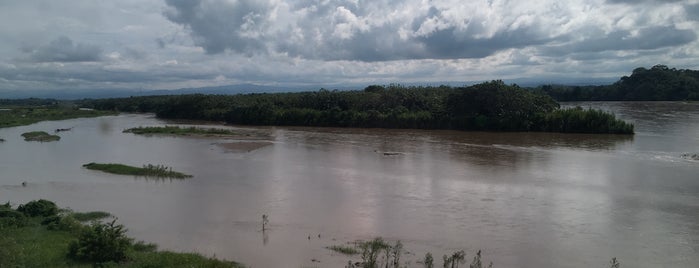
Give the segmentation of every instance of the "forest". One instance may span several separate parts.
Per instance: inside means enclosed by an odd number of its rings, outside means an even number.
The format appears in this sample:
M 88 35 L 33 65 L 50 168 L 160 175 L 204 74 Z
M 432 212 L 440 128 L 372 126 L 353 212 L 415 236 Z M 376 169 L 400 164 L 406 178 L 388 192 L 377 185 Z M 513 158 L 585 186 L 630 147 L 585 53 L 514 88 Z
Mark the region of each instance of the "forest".
M 656 65 L 649 69 L 643 67 L 635 68 L 630 76 L 623 76 L 616 82 L 610 85 L 594 86 L 576 86 L 546 85 L 536 88 L 535 91 L 541 92 L 550 96 L 559 101 L 678 101 L 699 100 L 699 71 L 695 70 L 670 68 L 664 65 Z
M 199 94 L 187 95 L 153 96 L 90 100 L 83 100 L 80 105 L 94 109 L 127 112 L 153 112 L 160 118 L 204 120 L 246 125 L 279 125 L 347 127 L 441 129 L 500 131 L 532 131 L 631 134 L 633 130 L 633 125 L 617 119 L 611 114 L 597 110 L 586 110 L 581 108 L 561 109 L 556 101 L 547 95 L 513 85 L 508 85 L 499 79 L 466 87 L 409 87 L 393 84 L 385 86 L 373 85 L 357 91 L 341 91 L 321 89 L 314 92 L 245 94 L 237 95 L 205 95 Z

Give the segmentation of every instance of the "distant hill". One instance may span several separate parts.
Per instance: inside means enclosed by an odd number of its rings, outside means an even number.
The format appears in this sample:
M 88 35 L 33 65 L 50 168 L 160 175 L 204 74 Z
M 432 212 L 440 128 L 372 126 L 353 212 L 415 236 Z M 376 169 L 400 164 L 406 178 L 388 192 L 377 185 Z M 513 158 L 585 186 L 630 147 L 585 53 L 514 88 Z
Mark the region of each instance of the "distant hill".
M 197 94 L 221 94 L 226 95 L 269 92 L 267 93 L 282 92 L 295 92 L 302 91 L 317 90 L 317 88 L 298 86 L 289 86 L 285 87 L 275 86 L 269 86 L 250 84 L 232 85 L 211 87 L 191 88 L 186 88 L 170 90 L 152 90 L 130 89 L 85 89 L 63 90 L 26 90 L 18 91 L 0 92 L 0 98 L 9 99 L 34 98 L 49 99 L 71 100 L 88 98 L 91 99 L 114 98 L 137 96 L 170 95 Z
M 649 69 L 641 67 L 634 69 L 630 76 L 623 76 L 616 82 L 610 85 L 596 86 L 575 86 L 547 85 L 541 86 L 536 89 L 545 93 L 559 101 L 666 101 L 699 100 L 699 71 L 695 70 L 669 68 L 664 65 L 656 65 Z

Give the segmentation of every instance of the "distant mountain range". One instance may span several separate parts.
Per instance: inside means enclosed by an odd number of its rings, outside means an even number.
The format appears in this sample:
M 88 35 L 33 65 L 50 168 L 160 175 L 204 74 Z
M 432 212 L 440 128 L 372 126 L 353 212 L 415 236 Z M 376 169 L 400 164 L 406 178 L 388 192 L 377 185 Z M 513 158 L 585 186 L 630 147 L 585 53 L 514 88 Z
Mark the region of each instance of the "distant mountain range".
M 135 96 L 168 95 L 195 94 L 217 94 L 228 95 L 237 94 L 260 93 L 296 92 L 309 91 L 316 91 L 322 88 L 330 90 L 360 90 L 371 84 L 357 84 L 337 86 L 338 85 L 328 86 L 309 85 L 303 86 L 273 86 L 250 84 L 238 84 L 233 85 L 193 88 L 186 88 L 167 90 L 133 89 L 82 89 L 60 90 L 11 90 L 5 91 L 0 88 L 0 99 L 43 98 L 66 100 L 83 99 L 117 98 Z M 596 85 L 611 84 L 619 78 L 581 79 L 568 80 L 558 79 L 550 79 L 520 78 L 518 79 L 503 80 L 507 83 L 516 84 L 526 87 L 531 87 L 545 84 L 574 85 Z M 459 82 L 429 82 L 397 83 L 406 86 L 436 86 L 440 85 L 455 86 L 471 85 L 490 80 L 483 80 L 481 81 Z

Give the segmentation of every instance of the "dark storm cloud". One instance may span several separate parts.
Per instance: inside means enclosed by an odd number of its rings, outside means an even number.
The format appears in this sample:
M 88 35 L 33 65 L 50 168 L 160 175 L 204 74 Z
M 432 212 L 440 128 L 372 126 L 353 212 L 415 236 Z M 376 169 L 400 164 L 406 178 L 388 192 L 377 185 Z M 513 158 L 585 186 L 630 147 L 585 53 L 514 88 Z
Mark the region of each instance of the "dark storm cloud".
M 605 35 L 588 38 L 584 40 L 561 46 L 555 46 L 548 48 L 544 48 L 545 54 L 552 56 L 560 56 L 568 54 L 627 50 L 631 51 L 636 50 L 649 50 L 688 44 L 696 40 L 697 36 L 695 32 L 691 30 L 684 30 L 671 26 L 653 26 L 641 29 L 635 35 L 631 31 L 625 30 L 615 31 Z
M 693 5 L 685 5 L 684 8 L 688 18 L 695 21 L 699 21 L 699 4 L 695 4 Z
M 165 0 L 171 8 L 165 11 L 164 15 L 173 22 L 183 25 L 191 30 L 195 44 L 204 48 L 207 53 L 213 54 L 220 53 L 227 49 L 242 53 L 251 53 L 264 51 L 264 45 L 260 35 L 266 26 L 265 20 L 269 15 L 269 6 L 263 1 L 248 0 L 232 1 L 215 0 L 207 1 L 173 0 Z M 163 47 L 164 43 L 159 41 L 159 46 Z
M 471 35 L 466 35 L 462 37 L 458 37 L 458 30 L 453 27 L 452 28 L 441 30 L 427 36 L 416 39 L 425 45 L 426 51 L 424 58 L 444 59 L 455 58 L 481 58 L 489 56 L 500 50 L 512 48 L 520 48 L 532 45 L 538 45 L 550 42 L 553 39 L 539 36 L 531 29 L 521 29 L 510 31 L 501 31 L 489 38 L 475 38 Z
M 31 61 L 40 62 L 87 62 L 98 61 L 100 60 L 102 51 L 100 47 L 94 45 L 79 43 L 74 43 L 69 37 L 61 36 L 48 44 L 33 48 L 27 46 L 20 48 L 23 52 L 28 53 Z

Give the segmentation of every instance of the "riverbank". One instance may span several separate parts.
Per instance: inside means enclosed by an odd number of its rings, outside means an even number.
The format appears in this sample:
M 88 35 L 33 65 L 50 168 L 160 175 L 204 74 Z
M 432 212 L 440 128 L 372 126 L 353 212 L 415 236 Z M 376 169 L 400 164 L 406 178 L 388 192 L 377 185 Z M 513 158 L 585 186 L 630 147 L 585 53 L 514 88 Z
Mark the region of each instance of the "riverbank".
M 40 107 L 11 107 L 0 109 L 0 128 L 27 125 L 43 121 L 60 120 L 87 117 L 94 117 L 117 114 L 117 112 L 111 111 L 101 111 L 89 109 L 83 109 L 60 107 Z
M 116 224 L 116 220 L 98 222 L 93 220 L 103 219 L 110 214 L 104 213 L 77 213 L 67 210 L 60 210 L 52 201 L 38 200 L 13 208 L 8 203 L 0 206 L 0 267 L 167 267 L 244 267 L 238 263 L 210 258 L 194 253 L 180 253 L 156 250 L 156 245 L 137 242 L 125 235 L 126 230 L 123 225 Z

